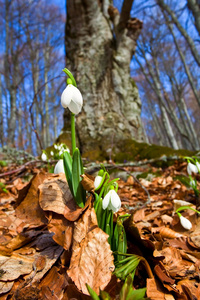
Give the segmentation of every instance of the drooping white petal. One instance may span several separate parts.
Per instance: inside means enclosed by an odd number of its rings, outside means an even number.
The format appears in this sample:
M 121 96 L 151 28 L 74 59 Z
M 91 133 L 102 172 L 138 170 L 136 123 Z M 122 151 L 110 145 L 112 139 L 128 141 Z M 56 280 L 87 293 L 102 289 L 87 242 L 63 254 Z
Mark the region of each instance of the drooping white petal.
M 61 105 L 65 108 L 67 108 L 69 104 L 70 103 L 73 96 L 73 85 L 68 85 L 64 90 L 61 96 Z
M 74 86 L 70 84 L 65 88 L 61 96 L 61 103 L 64 108 L 66 108 L 68 107 L 72 113 L 77 114 L 81 111 L 83 103 L 83 99 L 81 94 L 79 90 Z
M 199 173 L 200 171 L 200 163 L 198 162 L 196 162 L 196 166 Z
M 55 174 L 64 173 L 65 173 L 64 168 L 63 159 L 60 159 L 55 166 L 54 171 Z
M 109 191 L 104 198 L 102 202 L 102 207 L 104 210 L 108 207 L 110 200 L 110 192 L 112 191 Z
M 98 175 L 95 177 L 94 184 L 95 189 L 97 189 L 99 186 L 101 182 L 103 177 Z
M 117 212 L 121 206 L 121 202 L 120 198 L 116 192 L 115 190 L 111 190 L 110 193 L 111 191 L 110 196 L 110 202 L 108 208 L 113 210 L 113 212 Z
M 79 90 L 79 89 L 72 85 L 73 92 L 72 101 L 76 103 L 78 105 L 82 107 L 83 103 L 83 100 L 82 95 Z
M 187 171 L 190 176 L 192 173 L 197 173 L 198 171 L 197 167 L 195 167 L 197 166 L 189 162 L 187 166 Z
M 81 111 L 82 107 L 82 106 L 76 103 L 72 100 L 69 104 L 68 107 L 71 112 L 75 114 L 77 114 Z
M 187 230 L 190 230 L 192 227 L 192 225 L 190 221 L 186 218 L 182 216 L 180 216 L 180 222 L 183 227 Z

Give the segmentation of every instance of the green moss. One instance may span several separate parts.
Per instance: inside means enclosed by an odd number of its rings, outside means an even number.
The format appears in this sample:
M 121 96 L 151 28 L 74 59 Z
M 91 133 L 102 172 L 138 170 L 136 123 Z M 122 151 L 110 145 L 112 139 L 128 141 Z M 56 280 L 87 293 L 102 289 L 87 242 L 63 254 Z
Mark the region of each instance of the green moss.
M 134 82 L 133 78 L 130 79 L 133 87 L 138 89 L 138 88 L 135 81 Z
M 187 187 L 189 188 L 190 186 L 190 181 L 189 177 L 188 177 L 184 175 L 178 175 L 176 176 L 172 179 L 177 180 L 178 180 L 182 183 Z
M 105 160 L 108 160 L 109 158 L 106 152 L 98 149 L 93 149 L 95 150 L 88 151 L 83 153 L 82 157 L 86 159 L 88 162 L 93 161 L 101 161 L 101 162 Z
M 120 151 L 116 151 L 114 158 L 116 162 L 132 161 L 139 160 L 161 158 L 159 157 L 165 156 L 169 157 L 170 156 L 179 156 L 177 157 L 191 156 L 195 155 L 195 152 L 193 151 L 186 150 L 182 149 L 178 150 L 175 150 L 171 148 L 163 146 L 159 146 L 154 144 L 140 143 L 134 140 L 129 139 L 124 141 L 117 147 L 121 150 Z M 161 163 L 162 164 L 164 163 L 164 159 Z

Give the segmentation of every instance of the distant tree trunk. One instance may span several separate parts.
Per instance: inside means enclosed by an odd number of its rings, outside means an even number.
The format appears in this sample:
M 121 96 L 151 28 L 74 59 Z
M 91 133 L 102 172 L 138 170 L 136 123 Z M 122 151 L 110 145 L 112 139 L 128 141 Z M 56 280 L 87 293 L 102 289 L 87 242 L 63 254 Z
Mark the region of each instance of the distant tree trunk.
M 169 137 L 170 144 L 172 148 L 177 149 L 179 148 L 174 133 L 170 124 L 170 123 L 165 107 L 161 104 L 160 106 L 163 119 L 163 123 L 165 130 L 167 134 L 168 139 Z
M 5 141 L 4 140 L 4 126 L 3 113 L 3 109 L 2 94 L 2 83 L 1 72 L 0 75 L 0 133 L 1 131 L 0 137 L 0 141 L 2 148 L 3 146 Z
M 157 3 L 160 7 L 162 11 L 166 11 L 166 12 L 170 17 L 172 21 L 176 26 L 179 31 L 185 39 L 187 42 L 189 46 L 194 58 L 199 66 L 200 66 L 200 57 L 199 52 L 196 47 L 194 43 L 194 42 L 190 36 L 184 28 L 180 23 L 175 14 L 170 8 L 164 1 L 165 0 L 156 0 Z
M 133 1 L 124 0 L 121 15 L 119 14 L 118 10 L 111 6 L 108 7 L 108 1 L 86 0 L 67 0 L 67 16 L 65 42 L 66 52 L 66 67 L 70 69 L 77 81 L 78 87 L 83 95 L 84 101 L 83 110 L 77 118 L 77 127 L 80 146 L 84 152 L 97 149 L 107 149 L 111 147 L 111 140 L 116 148 L 118 142 L 127 138 L 134 138 L 139 141 L 143 140 L 143 136 L 140 115 L 141 109 L 141 105 L 136 85 L 130 77 L 130 63 L 136 47 L 136 41 L 140 33 L 142 26 L 142 22 L 137 19 L 130 19 L 130 12 Z
M 180 58 L 183 64 L 186 74 L 188 78 L 189 83 L 199 106 L 200 106 L 200 98 L 198 94 L 197 90 L 194 83 L 194 78 L 193 80 L 192 75 L 186 63 L 186 60 L 184 55 L 175 36 L 173 29 L 172 24 L 170 24 L 169 19 L 166 15 L 166 13 L 164 13 L 164 16 L 166 20 L 166 23 L 169 29 L 171 34 L 172 34 L 175 45 L 180 56 Z
M 5 79 L 6 87 L 9 93 L 10 107 L 10 112 L 8 120 L 8 144 L 9 146 L 13 146 L 15 145 L 15 141 L 16 119 L 16 82 L 15 84 L 17 74 L 16 73 L 16 67 L 18 63 L 18 59 L 16 54 L 14 53 L 13 48 L 13 41 L 12 37 L 10 37 L 12 31 L 12 27 L 10 31 L 10 24 L 9 24 L 11 16 L 10 15 L 10 9 L 12 2 L 13 1 L 6 0 L 5 5 L 6 12 L 5 13 L 6 30 L 5 35 L 6 35 L 5 44 L 5 57 L 4 61 Z M 12 57 L 13 71 L 13 74 L 9 74 L 12 72 L 10 69 L 10 56 Z M 13 25 L 12 22 L 12 18 L 11 21 L 11 26 Z
M 49 118 L 49 94 L 48 79 L 49 61 L 49 50 L 48 48 L 44 50 L 44 54 L 45 66 L 44 72 L 45 88 L 45 122 L 46 120 L 45 135 L 46 139 L 45 140 L 45 147 L 48 147 L 50 144 L 50 135 Z

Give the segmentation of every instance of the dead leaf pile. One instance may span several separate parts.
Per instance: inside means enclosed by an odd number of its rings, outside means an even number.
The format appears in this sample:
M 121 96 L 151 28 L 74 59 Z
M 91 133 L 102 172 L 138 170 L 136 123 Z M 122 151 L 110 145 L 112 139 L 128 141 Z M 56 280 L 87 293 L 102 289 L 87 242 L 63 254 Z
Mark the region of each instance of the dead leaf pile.
M 10 187 L 8 194 L 0 193 L 0 299 L 56 299 L 90 299 L 85 284 L 88 283 L 98 294 L 100 289 L 109 292 L 112 299 L 118 298 L 122 283 L 112 274 L 114 270 L 113 256 L 108 243 L 108 236 L 98 227 L 91 196 L 83 209 L 76 206 L 69 190 L 64 174 L 56 175 L 37 171 L 29 183 L 24 183 L 20 178 Z M 183 200 L 189 202 L 194 208 L 196 207 L 195 196 L 192 190 L 186 188 L 180 181 L 174 178 L 178 175 L 186 174 L 186 164 L 178 162 L 172 166 L 158 171 L 162 174 L 158 177 L 140 178 L 140 185 L 130 176 L 127 181 L 119 181 L 119 192 L 122 202 L 122 207 L 118 214 L 131 213 L 131 217 L 124 222 L 128 243 L 128 253 L 136 254 L 144 257 L 146 263 L 140 263 L 135 275 L 134 288 L 146 287 L 148 299 L 165 300 L 179 299 L 177 300 L 199 299 L 200 289 L 200 220 L 193 211 L 186 211 L 182 214 L 189 219 L 193 225 L 192 230 L 188 232 L 180 224 L 179 219 L 175 213 L 175 200 Z M 142 186 L 146 188 L 150 194 L 151 202 L 147 204 L 147 195 Z M 132 167 L 127 170 L 131 172 L 138 171 Z M 157 171 L 156 167 L 150 170 Z

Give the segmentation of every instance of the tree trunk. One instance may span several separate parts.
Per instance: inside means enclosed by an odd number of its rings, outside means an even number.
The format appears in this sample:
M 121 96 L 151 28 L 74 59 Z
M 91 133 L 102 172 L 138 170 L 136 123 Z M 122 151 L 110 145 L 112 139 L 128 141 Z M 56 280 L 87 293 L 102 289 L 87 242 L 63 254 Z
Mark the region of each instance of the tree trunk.
M 136 19 L 128 19 L 130 14 L 130 3 L 134 1 L 124 1 L 121 16 L 115 8 L 110 6 L 107 12 L 108 1 L 104 2 L 105 6 L 100 1 L 94 0 L 67 0 L 67 15 L 65 43 L 66 51 L 66 67 L 71 70 L 77 81 L 78 87 L 83 95 L 84 103 L 82 112 L 77 118 L 77 127 L 80 147 L 83 152 L 101 149 L 105 150 L 111 147 L 111 140 L 116 148 L 119 141 L 129 138 L 134 138 L 138 141 L 143 141 L 143 136 L 140 116 L 141 106 L 138 90 L 130 76 L 130 62 L 136 46 L 136 42 L 142 27 L 142 23 Z

